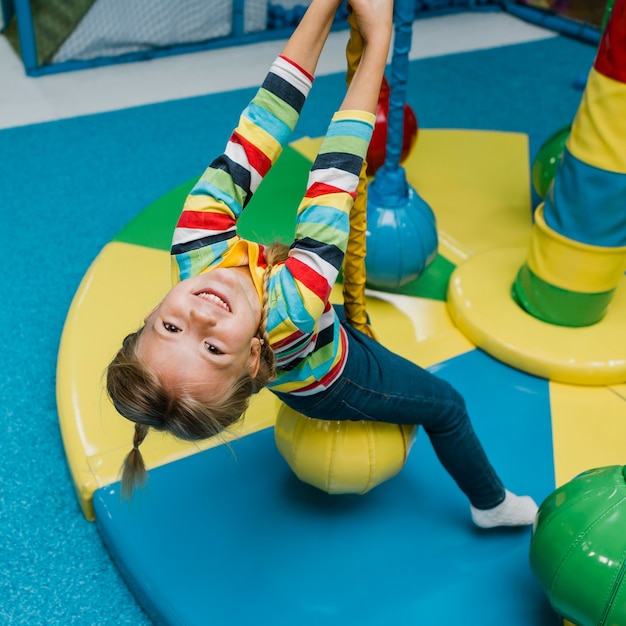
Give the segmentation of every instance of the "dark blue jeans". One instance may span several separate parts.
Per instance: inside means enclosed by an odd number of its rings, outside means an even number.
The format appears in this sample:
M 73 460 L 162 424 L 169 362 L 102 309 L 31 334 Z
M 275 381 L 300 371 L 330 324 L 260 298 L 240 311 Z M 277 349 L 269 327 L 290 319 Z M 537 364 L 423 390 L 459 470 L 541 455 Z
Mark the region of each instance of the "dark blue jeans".
M 487 458 L 483 448 L 472 427 L 463 398 L 450 384 L 393 352 L 342 321 L 348 336 L 348 358 L 342 377 L 325 392 L 304 398 L 283 393 L 277 394 L 288 406 L 309 417 L 321 419 L 346 420 L 369 420 L 423 426 L 441 463 L 476 508 L 489 509 L 501 503 L 505 497 L 504 487 Z

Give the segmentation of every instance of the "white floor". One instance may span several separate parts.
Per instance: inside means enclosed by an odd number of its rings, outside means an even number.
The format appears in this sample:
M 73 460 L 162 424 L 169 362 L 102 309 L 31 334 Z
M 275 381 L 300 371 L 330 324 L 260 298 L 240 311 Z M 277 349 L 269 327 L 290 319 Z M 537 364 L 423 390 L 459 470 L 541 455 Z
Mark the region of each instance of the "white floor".
M 257 85 L 281 47 L 280 40 L 162 58 L 129 64 L 122 64 L 32 78 L 26 76 L 20 61 L 4 37 L 0 36 L 0 129 L 125 108 L 139 105 L 243 88 Z M 519 43 L 552 37 L 555 33 L 522 21 L 504 13 L 487 13 L 476 12 L 421 19 L 415 21 L 410 58 L 415 59 Z M 318 68 L 318 74 L 339 72 L 345 69 L 344 51 L 347 31 L 332 33 Z

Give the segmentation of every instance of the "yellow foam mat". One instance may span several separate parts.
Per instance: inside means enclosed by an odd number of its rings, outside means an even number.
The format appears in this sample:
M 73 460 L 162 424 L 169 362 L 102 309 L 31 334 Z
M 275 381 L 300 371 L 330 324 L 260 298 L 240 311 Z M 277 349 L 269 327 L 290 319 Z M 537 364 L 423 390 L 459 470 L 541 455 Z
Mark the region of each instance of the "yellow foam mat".
M 409 180 L 436 213 L 441 253 L 455 264 L 478 252 L 490 249 L 495 245 L 524 246 L 530 241 L 531 223 L 527 136 L 522 134 L 461 130 L 440 130 L 420 133 L 417 146 L 405 163 Z
M 425 368 L 472 350 L 476 347 L 457 329 L 449 315 L 445 302 L 368 290 L 369 297 L 367 307 L 377 338 L 381 343 L 393 351 Z M 405 317 L 395 316 L 391 318 L 390 312 L 392 307 L 404 313 Z M 407 337 L 415 336 L 415 341 L 407 341 Z M 388 323 L 390 319 L 394 320 L 392 326 Z
M 431 207 L 436 215 L 439 240 L 439 252 L 455 265 L 478 252 L 488 250 L 494 247 L 516 247 L 529 245 L 532 224 L 530 190 L 530 175 L 528 165 L 528 140 L 525 134 L 466 130 L 426 130 L 420 130 L 414 149 L 404 163 L 408 181 Z M 304 139 L 292 145 L 310 160 L 314 158 L 320 143 L 319 139 Z
M 577 386 L 551 382 L 550 389 L 556 485 L 564 484 L 582 472 L 593 468 L 611 465 L 621 465 L 625 463 L 624 444 L 626 437 L 626 385 L 589 387 Z

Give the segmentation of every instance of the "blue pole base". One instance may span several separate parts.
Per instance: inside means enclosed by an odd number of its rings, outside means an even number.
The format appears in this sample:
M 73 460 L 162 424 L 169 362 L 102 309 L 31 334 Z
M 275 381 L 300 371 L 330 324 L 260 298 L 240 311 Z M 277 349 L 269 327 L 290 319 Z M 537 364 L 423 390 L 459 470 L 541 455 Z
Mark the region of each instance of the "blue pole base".
M 382 289 L 394 289 L 418 279 L 437 255 L 438 241 L 435 215 L 430 207 L 413 187 L 407 184 L 404 175 L 404 170 L 399 169 L 405 185 L 403 194 L 398 193 L 397 187 L 388 186 L 389 179 L 384 179 L 386 184 L 379 184 L 379 177 L 370 185 L 368 193 L 367 216 L 367 231 L 366 279 L 368 287 Z M 399 181 L 400 175 L 396 175 L 395 183 Z

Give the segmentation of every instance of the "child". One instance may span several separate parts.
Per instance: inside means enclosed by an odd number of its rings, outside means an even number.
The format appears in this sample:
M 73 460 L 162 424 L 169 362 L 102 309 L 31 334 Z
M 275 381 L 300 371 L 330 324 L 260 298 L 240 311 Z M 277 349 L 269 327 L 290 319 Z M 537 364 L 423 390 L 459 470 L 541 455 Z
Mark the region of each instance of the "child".
M 351 5 L 363 42 L 362 57 L 338 112 L 334 115 L 309 177 L 306 194 L 298 209 L 295 239 L 290 248 L 277 243 L 267 247 L 237 237 L 236 221 L 290 137 L 313 81 L 313 74 L 341 0 L 314 0 L 272 67 L 256 96 L 245 110 L 222 155 L 213 161 L 188 196 L 174 233 L 172 250 L 176 284 L 146 318 L 144 327 L 128 336 L 108 369 L 107 390 L 118 412 L 136 423 L 133 448 L 124 463 L 123 486 L 127 494 L 146 477 L 139 447 L 151 426 L 189 440 L 212 437 L 238 420 L 246 409 L 250 396 L 266 386 L 288 405 L 309 417 L 419 424 L 424 427 L 442 464 L 468 497 L 473 521 L 481 527 L 532 524 L 538 507 L 529 496 L 520 497 L 506 491 L 487 458 L 473 430 L 462 398 L 450 385 L 391 352 L 339 319 L 328 299 L 342 263 L 348 237 L 350 212 L 375 120 L 375 112 L 392 33 L 392 0 L 351 0 Z

